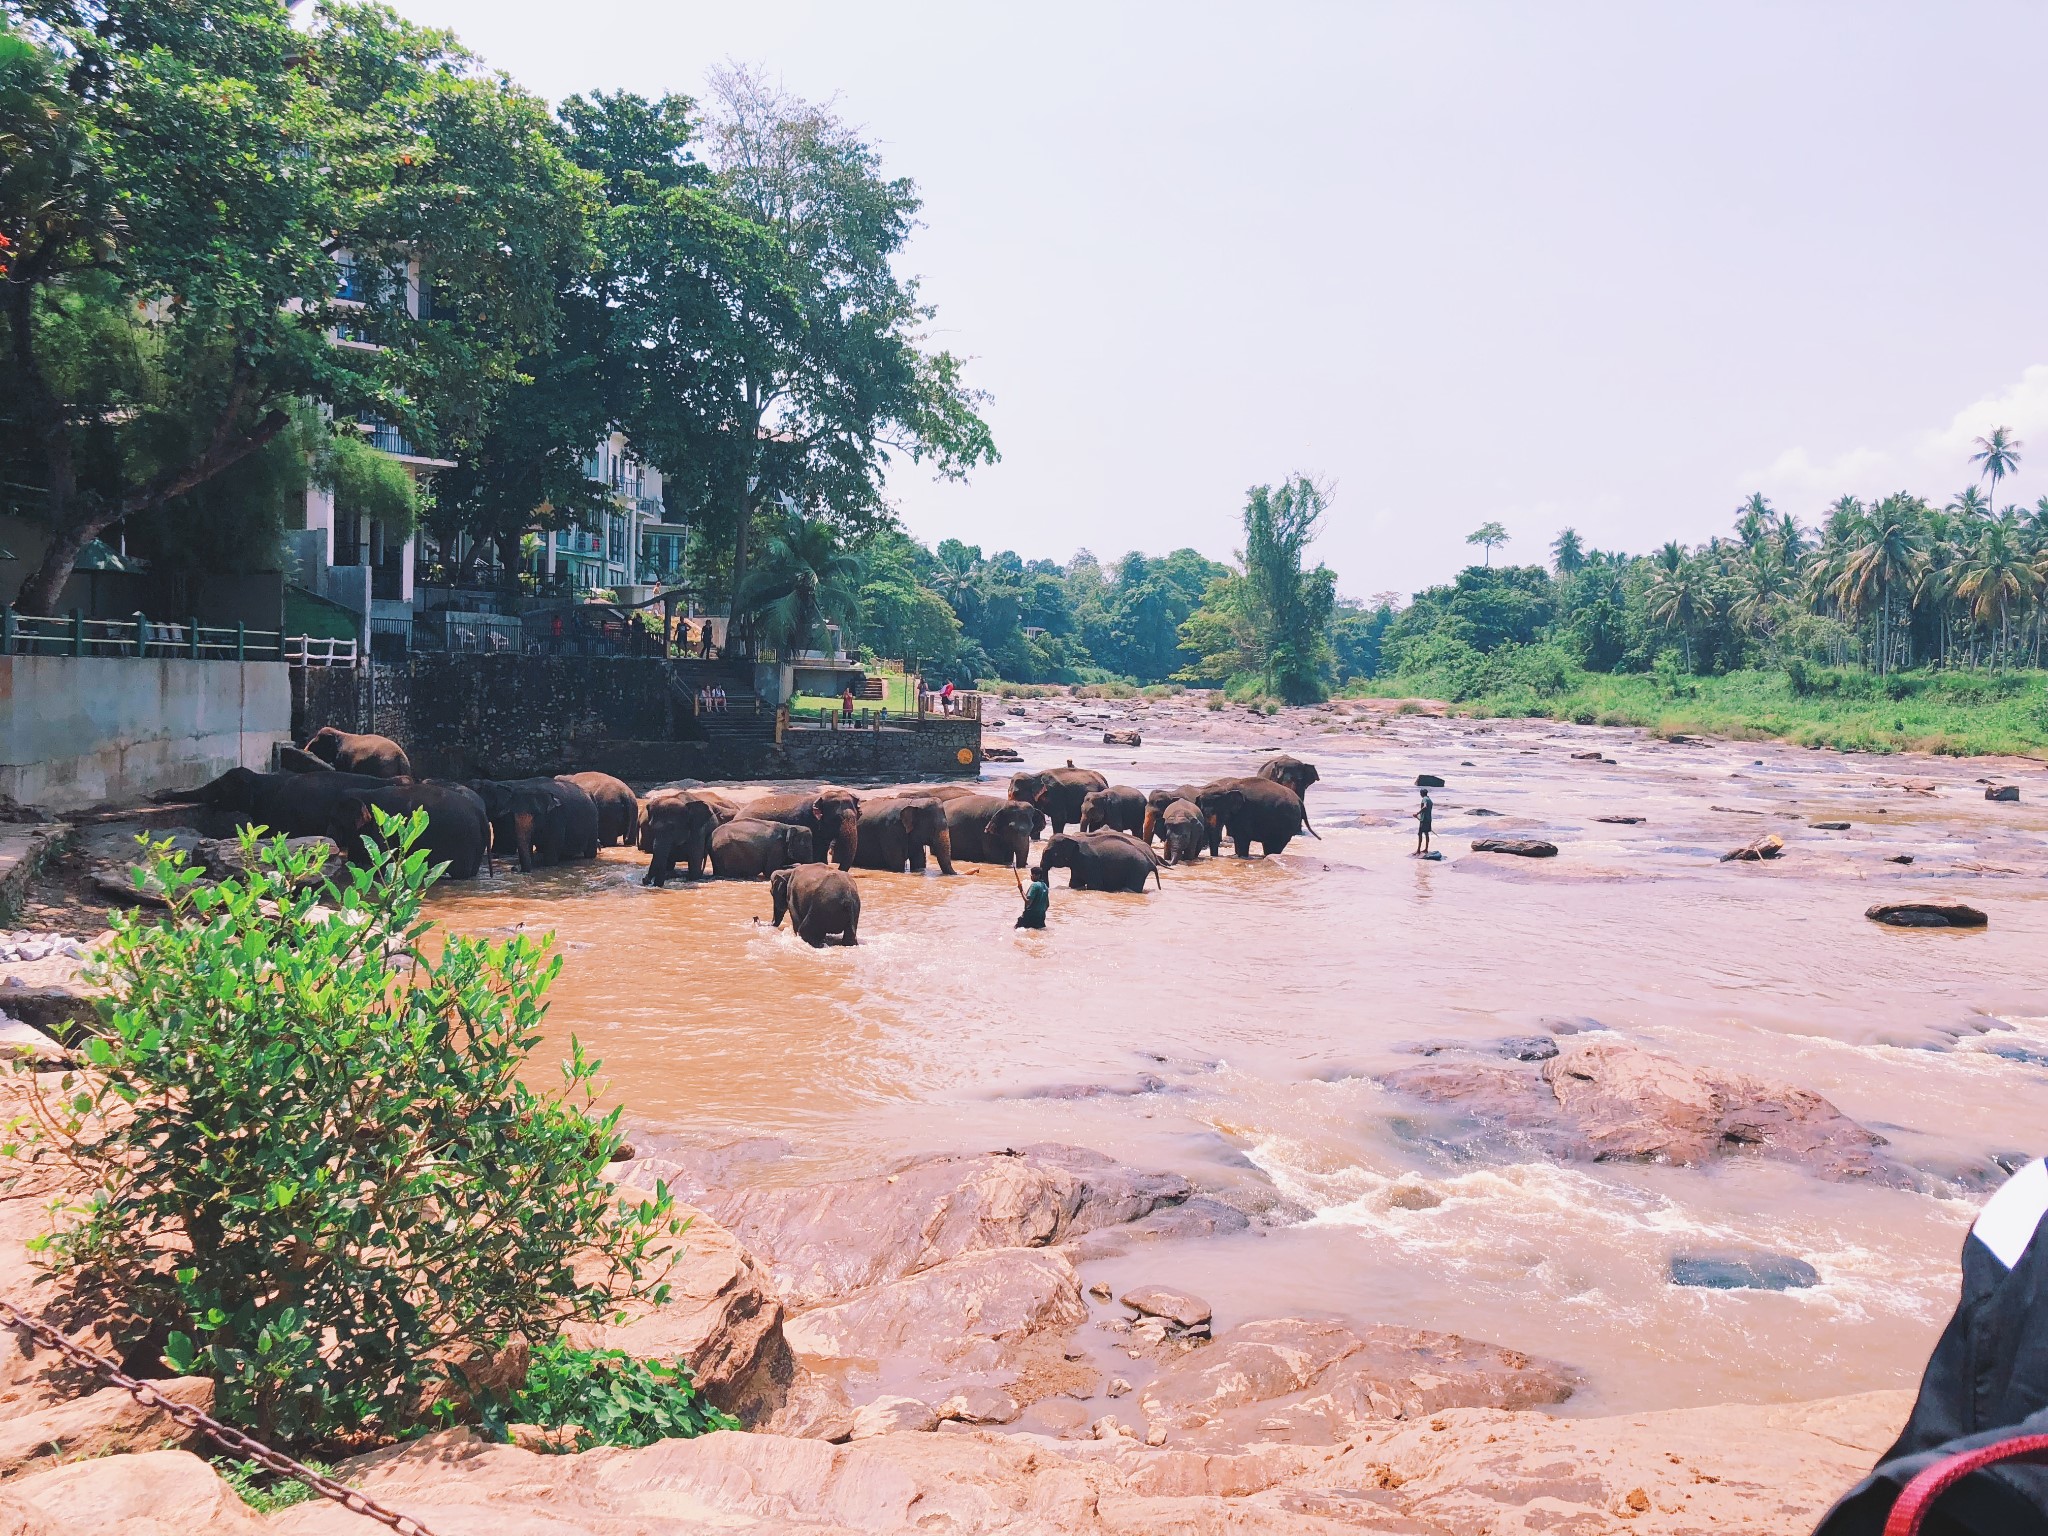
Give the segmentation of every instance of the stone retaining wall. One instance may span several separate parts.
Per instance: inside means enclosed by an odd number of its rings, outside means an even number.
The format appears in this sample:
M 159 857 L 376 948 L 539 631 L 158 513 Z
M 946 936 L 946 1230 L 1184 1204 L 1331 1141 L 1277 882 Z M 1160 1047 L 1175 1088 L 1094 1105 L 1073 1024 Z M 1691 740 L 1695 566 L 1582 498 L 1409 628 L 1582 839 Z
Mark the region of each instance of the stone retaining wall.
M 322 724 L 389 736 L 404 745 L 419 774 L 436 777 L 513 776 L 586 770 L 610 772 L 639 786 L 687 777 L 703 779 L 921 777 L 972 775 L 979 770 L 981 737 L 977 721 L 930 721 L 921 727 L 845 730 L 797 729 L 776 746 L 769 718 L 730 716 L 707 732 L 666 686 L 663 662 L 644 658 L 453 657 L 421 656 L 400 664 L 347 669 L 294 669 L 291 679 L 291 732 L 301 742 Z

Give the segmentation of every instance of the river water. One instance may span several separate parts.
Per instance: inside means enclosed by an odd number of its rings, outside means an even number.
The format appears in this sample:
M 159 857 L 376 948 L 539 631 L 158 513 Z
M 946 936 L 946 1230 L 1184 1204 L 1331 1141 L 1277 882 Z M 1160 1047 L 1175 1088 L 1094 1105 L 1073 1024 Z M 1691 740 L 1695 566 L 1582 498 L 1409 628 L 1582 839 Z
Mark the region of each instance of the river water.
M 1085 1279 L 1187 1286 L 1214 1304 L 1218 1325 L 1308 1310 L 1460 1332 L 1569 1361 L 1588 1377 L 1568 1411 L 1625 1411 L 1714 1401 L 1795 1399 L 1911 1383 L 1956 1295 L 1956 1256 L 1990 1158 L 2048 1151 L 2048 783 L 2038 764 L 1851 756 L 1774 744 L 1665 742 L 1631 731 L 1409 715 L 1287 712 L 1271 722 L 1171 706 L 1085 706 L 1064 702 L 1017 706 L 1004 731 L 1031 762 L 1075 761 L 1142 788 L 1247 771 L 1279 749 L 1319 764 L 1309 809 L 1321 836 L 1272 859 L 1201 861 L 1146 896 L 1056 892 L 1047 931 L 1017 932 L 1011 876 L 989 867 L 953 878 L 863 873 L 862 945 L 816 952 L 768 928 L 766 886 L 727 882 L 642 889 L 640 855 L 443 890 L 435 914 L 465 932 L 554 931 L 566 959 L 547 1024 L 552 1050 L 580 1037 L 637 1128 L 693 1144 L 735 1144 L 732 1178 L 787 1183 L 870 1172 L 908 1155 L 1064 1141 L 1182 1174 L 1267 1217 L 1248 1234 L 1142 1248 L 1086 1267 Z M 1946 1195 L 1826 1183 L 1790 1166 L 1737 1157 L 1707 1169 L 1555 1163 L 1442 1142 L 1368 1075 L 1416 1062 L 1415 1044 L 1536 1034 L 1603 1027 L 1657 1051 L 1817 1091 L 1890 1139 L 1899 1158 L 1958 1181 Z M 1666 1277 L 1675 1250 L 1757 1246 L 1805 1258 L 1822 1283 L 1785 1294 L 1677 1288 Z M 1991 913 L 1987 932 L 1888 930 L 1862 916 L 1873 900 L 1959 897 Z M 1439 864 L 1411 860 L 1416 772 L 1437 772 Z M 1469 854 L 1480 833 L 1542 835 L 1563 850 L 1543 863 Z M 1787 855 L 1771 864 L 1722 864 L 1717 855 L 1769 829 L 1786 837 Z M 1106 723 L 1140 725 L 1142 749 L 1100 746 Z M 2020 782 L 2022 805 L 1985 802 L 1984 776 Z

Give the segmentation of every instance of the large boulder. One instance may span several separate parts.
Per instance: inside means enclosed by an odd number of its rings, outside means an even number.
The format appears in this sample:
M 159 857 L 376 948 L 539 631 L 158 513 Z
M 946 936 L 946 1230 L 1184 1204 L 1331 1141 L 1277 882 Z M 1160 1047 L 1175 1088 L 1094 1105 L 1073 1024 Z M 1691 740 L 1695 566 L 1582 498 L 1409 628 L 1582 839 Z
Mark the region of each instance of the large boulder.
M 604 1322 L 573 1325 L 565 1335 L 580 1348 L 617 1348 L 638 1359 L 687 1360 L 696 1386 L 711 1403 L 752 1423 L 779 1410 L 794 1371 L 782 1329 L 784 1308 L 767 1273 L 724 1226 L 697 1209 L 678 1205 L 676 1215 L 689 1221 L 676 1263 L 664 1276 L 670 1295 L 661 1303 L 625 1302 L 622 1321 L 609 1311 Z M 624 1198 L 638 1198 L 641 1191 L 621 1190 Z
M 1471 847 L 1474 852 L 1498 854 L 1529 858 L 1548 858 L 1557 856 L 1558 848 L 1554 843 L 1542 839 L 1502 837 L 1484 837 L 1472 841 Z
M 797 1187 L 754 1187 L 706 1194 L 700 1201 L 767 1269 L 791 1306 L 814 1306 L 835 1301 L 965 1254 L 992 1249 L 1045 1247 L 1095 1230 L 1129 1223 L 1187 1199 L 1193 1188 L 1179 1175 L 1144 1173 L 1082 1148 L 1036 1147 L 994 1155 L 932 1157 L 889 1174 Z
M 0 1486 L 0 1531 L 10 1530 L 4 1522 L 13 1513 L 21 1523 L 13 1528 L 26 1533 L 45 1529 L 68 1536 L 259 1536 L 272 1527 L 258 1517 L 204 1459 L 182 1450 L 157 1450 L 138 1454 L 98 1456 L 33 1472 Z M 329 1505 L 358 1531 L 363 1518 Z
M 1519 1143 L 1556 1158 L 1583 1161 L 1658 1161 L 1697 1166 L 1731 1154 L 1758 1155 L 1799 1164 L 1827 1179 L 1911 1185 L 1917 1180 L 1882 1151 L 1886 1139 L 1851 1120 L 1818 1094 L 1741 1074 L 1687 1064 L 1615 1038 L 1593 1036 L 1562 1039 L 1558 1054 L 1533 1070 L 1489 1063 L 1438 1061 L 1381 1075 L 1381 1084 L 1512 1134 Z
M 145 1406 L 123 1388 L 109 1387 L 26 1414 L 11 1414 L 0 1422 L 0 1479 L 12 1478 L 39 1467 L 125 1452 L 195 1447 L 198 1439 L 161 1408 Z M 213 1402 L 213 1382 L 204 1378 L 178 1378 L 151 1383 L 155 1390 L 173 1402 L 210 1413 Z
M 1093 1373 L 1065 1361 L 1065 1340 L 1088 1317 L 1077 1271 L 1061 1252 L 1043 1249 L 994 1249 L 963 1254 L 921 1272 L 879 1286 L 843 1302 L 802 1313 L 785 1323 L 784 1333 L 800 1364 L 821 1373 L 837 1371 L 852 1389 L 880 1380 L 915 1391 L 921 1401 L 937 1402 L 968 1385 L 1003 1387 L 1022 1404 L 1047 1393 L 1091 1386 Z
M 1139 1395 L 1151 1440 L 1220 1450 L 1275 1438 L 1320 1445 L 1345 1438 L 1364 1425 L 1414 1418 L 1457 1407 L 1523 1408 L 1560 1402 L 1571 1396 L 1578 1378 L 1564 1366 L 1454 1335 L 1390 1327 L 1359 1330 L 1341 1321 L 1289 1318 L 1244 1323 L 1169 1366 Z
M 1981 910 L 1958 901 L 1917 901 L 1874 904 L 1866 910 L 1866 918 L 1884 925 L 1897 927 L 1981 929 L 1988 925 L 1988 916 Z

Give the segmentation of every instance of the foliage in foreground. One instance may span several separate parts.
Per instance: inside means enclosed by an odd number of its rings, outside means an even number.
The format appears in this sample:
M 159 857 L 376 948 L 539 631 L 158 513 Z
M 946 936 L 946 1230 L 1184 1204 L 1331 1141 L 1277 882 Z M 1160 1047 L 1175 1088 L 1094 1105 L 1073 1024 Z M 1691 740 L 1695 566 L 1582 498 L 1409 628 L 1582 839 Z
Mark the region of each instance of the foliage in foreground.
M 393 1434 L 466 1403 L 461 1365 L 516 1334 L 543 1340 L 634 1295 L 658 1302 L 678 1222 L 666 1191 L 631 1207 L 618 1203 L 602 1173 L 620 1138 L 617 1113 L 593 1113 L 595 1063 L 575 1049 L 558 1089 L 536 1094 L 521 1079 L 559 963 L 523 936 L 500 945 L 449 934 L 436 952 L 420 902 L 436 872 L 418 846 L 425 815 L 383 825 L 394 850 L 324 881 L 317 851 L 243 836 L 248 876 L 206 886 L 178 855 L 155 850 L 152 877 L 170 904 L 169 918 L 118 914 L 95 975 L 112 993 L 86 1070 L 64 1076 L 61 1094 L 36 1091 L 9 1152 L 66 1159 L 92 1190 L 37 1246 L 70 1304 L 108 1317 L 133 1361 L 160 1353 L 172 1368 L 213 1378 L 218 1412 L 275 1442 L 316 1444 L 347 1433 Z
M 576 1349 L 558 1338 L 534 1349 L 527 1380 L 503 1408 L 502 1422 L 578 1427 L 577 1449 L 598 1445 L 640 1447 L 665 1439 L 691 1437 L 714 1430 L 743 1428 L 740 1421 L 698 1397 L 685 1364 L 633 1359 L 622 1351 Z

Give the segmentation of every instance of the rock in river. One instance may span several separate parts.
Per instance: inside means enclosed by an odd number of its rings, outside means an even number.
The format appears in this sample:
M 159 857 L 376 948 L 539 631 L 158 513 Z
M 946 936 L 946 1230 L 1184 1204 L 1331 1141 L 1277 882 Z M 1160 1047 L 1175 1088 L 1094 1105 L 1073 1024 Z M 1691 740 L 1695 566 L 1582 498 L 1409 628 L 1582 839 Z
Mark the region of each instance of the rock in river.
M 1445 782 L 1443 778 L 1433 774 L 1424 773 L 1416 775 L 1415 784 L 1417 788 L 1445 788 Z
M 1213 1310 L 1206 1301 L 1189 1293 L 1158 1286 L 1147 1286 L 1127 1292 L 1121 1297 L 1122 1303 L 1142 1315 L 1160 1317 L 1183 1329 L 1210 1322 Z
M 2019 788 L 2015 785 L 1993 785 L 1986 788 L 1984 798 L 1988 801 L 2016 803 L 2020 800 Z
M 1106 745 L 1115 745 L 1133 747 L 1142 746 L 1142 733 L 1135 729 L 1114 729 L 1103 732 L 1102 743 Z
M 1187 1200 L 1193 1189 L 1180 1175 L 1147 1173 L 1078 1147 L 1037 1146 L 999 1154 L 936 1157 L 909 1164 L 895 1173 L 798 1187 L 752 1187 L 706 1194 L 697 1202 L 727 1226 L 768 1269 L 786 1301 L 802 1307 L 829 1303 L 977 1250 L 1041 1247 L 1134 1221 Z
M 1777 859 L 1782 853 L 1784 846 L 1782 838 L 1775 834 L 1764 834 L 1748 844 L 1722 855 L 1721 862 L 1740 861 L 1751 862 Z
M 1929 928 L 1982 928 L 1988 926 L 1988 916 L 1983 911 L 1956 901 L 1877 903 L 1866 910 L 1866 918 L 1887 926 Z
M 1529 858 L 1547 858 L 1556 856 L 1558 852 L 1556 845 L 1547 841 L 1535 839 L 1496 837 L 1488 837 L 1473 840 L 1471 847 L 1474 852 L 1503 854 Z
M 1559 1055 L 1534 1070 L 1492 1063 L 1431 1062 L 1380 1076 L 1383 1086 L 1459 1112 L 1547 1155 L 1573 1161 L 1648 1160 L 1697 1165 L 1740 1152 L 1801 1164 L 1824 1178 L 1911 1186 L 1916 1180 L 1883 1151 L 1884 1138 L 1851 1120 L 1818 1094 L 1741 1074 L 1691 1065 L 1612 1038 L 1578 1037 L 1559 1041 Z
M 1675 1285 L 1715 1289 L 1759 1289 L 1779 1291 L 1817 1286 L 1820 1277 L 1812 1265 L 1794 1256 L 1758 1250 L 1722 1250 L 1673 1254 L 1669 1264 L 1670 1281 Z

